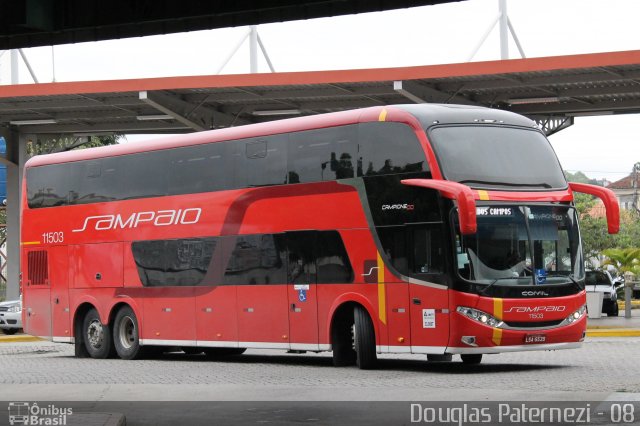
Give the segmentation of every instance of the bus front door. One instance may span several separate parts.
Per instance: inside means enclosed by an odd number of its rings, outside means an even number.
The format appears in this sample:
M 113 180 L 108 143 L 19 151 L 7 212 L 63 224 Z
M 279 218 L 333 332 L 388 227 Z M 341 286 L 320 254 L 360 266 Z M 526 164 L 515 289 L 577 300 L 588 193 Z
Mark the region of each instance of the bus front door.
M 411 284 L 409 292 L 411 303 L 411 331 L 412 353 L 443 354 L 448 344 L 449 330 L 448 294 L 446 289 L 441 289 L 418 284 Z
M 304 284 L 288 284 L 289 314 L 289 329 L 291 350 L 319 350 L 318 339 L 317 300 L 317 291 L 315 283 Z

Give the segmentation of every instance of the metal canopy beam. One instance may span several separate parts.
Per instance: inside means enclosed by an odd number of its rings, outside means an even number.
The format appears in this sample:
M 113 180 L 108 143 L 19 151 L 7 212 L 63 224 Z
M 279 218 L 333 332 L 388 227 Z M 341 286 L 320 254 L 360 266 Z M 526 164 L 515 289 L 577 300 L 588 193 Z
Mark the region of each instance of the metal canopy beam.
M 588 104 L 577 102 L 571 102 L 552 104 L 554 103 L 535 105 L 515 105 L 509 110 L 526 115 L 544 115 L 548 114 L 563 115 L 589 115 L 585 113 L 591 113 L 594 115 L 601 115 L 604 111 L 612 114 L 620 112 L 633 113 L 640 111 L 640 103 L 637 98 L 632 100 L 622 101 L 615 100 L 611 101 L 600 102 L 596 104 Z
M 394 90 L 398 93 L 402 95 L 413 102 L 418 103 L 427 103 L 427 101 L 411 92 L 407 87 L 411 85 L 410 83 L 406 83 L 402 81 L 394 81 L 393 84 Z
M 208 121 L 212 122 L 212 115 L 209 117 L 205 117 L 205 121 L 198 123 L 186 117 L 189 113 L 188 109 L 190 105 L 183 101 L 163 95 L 157 94 L 152 94 L 146 91 L 139 91 L 139 99 L 156 109 L 157 111 L 172 117 L 186 126 L 198 131 L 202 131 L 206 129 L 206 122 Z
M 235 117 L 225 113 L 219 112 L 201 105 L 194 105 L 176 97 L 168 95 L 164 92 L 156 92 L 140 91 L 139 96 L 140 100 L 156 109 L 157 111 L 172 117 L 177 121 L 197 131 L 201 131 L 219 127 L 227 127 L 234 123 L 239 124 L 246 124 L 245 120 L 239 120 Z
M 281 115 L 254 114 L 255 111 L 297 110 L 297 116 L 363 107 L 414 102 L 428 102 L 484 105 L 536 116 L 567 116 L 593 114 L 634 112 L 640 110 L 640 51 L 631 51 L 558 57 L 383 69 L 280 73 L 253 75 L 222 75 L 144 79 L 103 82 L 81 82 L 30 84 L 3 86 L 0 96 L 0 126 L 6 126 L 12 121 L 24 121 L 20 130 L 33 133 L 70 132 L 74 133 L 103 132 L 181 132 L 268 121 L 285 117 Z M 137 116 L 157 116 L 155 121 L 138 121 Z
M 117 132 L 118 133 L 182 133 L 194 131 L 191 127 L 169 120 L 163 120 L 154 122 L 146 121 L 114 123 L 115 122 L 93 123 L 74 123 L 43 125 L 36 125 L 20 126 L 20 131 L 32 134 L 54 133 L 65 134 L 75 134 L 79 133 L 86 134 L 97 134 Z
M 394 90 L 417 103 L 454 103 L 468 105 L 474 105 L 479 106 L 479 104 L 467 98 L 460 96 L 453 92 L 453 94 L 441 91 L 420 83 L 413 81 L 394 81 Z
M 530 116 L 530 118 L 534 120 L 545 134 L 546 136 L 550 136 L 560 131 L 573 125 L 574 123 L 574 117 L 566 117 L 548 116 L 544 117 L 536 116 Z

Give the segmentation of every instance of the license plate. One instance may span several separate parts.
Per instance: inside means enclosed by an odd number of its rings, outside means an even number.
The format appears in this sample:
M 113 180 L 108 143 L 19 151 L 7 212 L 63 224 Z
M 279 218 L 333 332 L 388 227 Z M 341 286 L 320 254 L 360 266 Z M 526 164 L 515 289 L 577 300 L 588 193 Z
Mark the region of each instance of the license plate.
M 525 335 L 524 343 L 530 343 L 528 344 L 535 343 L 544 343 L 546 340 L 546 335 L 542 334 L 527 334 L 529 335 Z

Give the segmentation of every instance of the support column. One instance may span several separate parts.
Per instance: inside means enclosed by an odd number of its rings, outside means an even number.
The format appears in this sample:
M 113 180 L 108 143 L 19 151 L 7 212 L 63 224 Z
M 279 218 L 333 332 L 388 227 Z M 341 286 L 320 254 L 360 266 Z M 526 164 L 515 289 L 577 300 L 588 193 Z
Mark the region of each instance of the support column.
M 508 36 L 509 32 L 508 25 L 508 21 L 507 4 L 506 0 L 499 0 L 500 18 L 499 22 L 500 34 L 500 39 L 501 59 L 504 60 L 509 59 L 509 41 Z
M 19 288 L 20 272 L 20 255 L 21 247 L 20 230 L 21 224 L 20 219 L 21 187 L 24 163 L 26 162 L 26 146 L 28 138 L 33 138 L 33 136 L 22 135 L 12 129 L 0 129 L 7 143 L 7 154 L 5 162 L 7 166 L 7 280 L 6 300 L 18 299 L 20 292 Z
M 250 26 L 250 34 L 249 38 L 250 44 L 250 73 L 258 73 L 258 39 L 257 26 Z

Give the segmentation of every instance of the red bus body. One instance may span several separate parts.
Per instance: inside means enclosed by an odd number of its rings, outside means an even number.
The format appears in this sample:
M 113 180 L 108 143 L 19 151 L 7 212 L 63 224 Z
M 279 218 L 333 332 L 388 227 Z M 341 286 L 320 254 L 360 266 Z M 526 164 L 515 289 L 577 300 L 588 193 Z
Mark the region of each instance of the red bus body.
M 22 283 L 25 332 L 57 341 L 80 344 L 87 339 L 83 325 L 85 314 L 95 308 L 104 327 L 113 327 L 118 310 L 127 305 L 136 316 L 139 345 L 199 348 L 266 348 L 328 352 L 334 348 L 332 327 L 337 327 L 337 317 L 358 307 L 371 317 L 377 353 L 476 354 L 578 347 L 586 335 L 585 292 L 579 285 L 562 296 L 527 288 L 529 294 L 516 297 L 494 297 L 475 290 L 459 290 L 450 277 L 455 267 L 453 234 L 460 226 L 460 236 L 475 233 L 476 209 L 488 203 L 494 206 L 534 203 L 569 206 L 573 199 L 571 187 L 535 190 L 524 187 L 483 189 L 446 180 L 425 126 L 412 110 L 395 107 L 378 107 L 184 135 L 143 144 L 128 144 L 35 157 L 26 164 L 22 211 Z M 85 163 L 88 171 L 96 160 L 247 139 L 246 157 L 258 159 L 270 153 L 260 138 L 328 128 L 380 122 L 401 124 L 412 131 L 426 159 L 427 176 L 403 178 L 402 186 L 418 191 L 427 191 L 444 212 L 461 212 L 437 220 L 444 231 L 443 271 L 438 282 L 411 278 L 397 272 L 402 262 L 393 265 L 381 247 L 358 181 L 362 166 L 348 176 L 325 181 L 296 183 L 291 174 L 279 185 L 236 187 L 220 190 L 107 201 L 71 202 L 46 206 L 47 187 L 29 188 L 31 172 L 42 167 Z M 340 254 L 331 246 L 322 261 L 316 257 L 303 281 L 260 282 L 296 269 L 291 252 L 308 236 L 320 246 L 339 237 L 350 266 L 335 263 Z M 154 249 L 160 258 L 170 251 L 190 266 L 175 269 L 154 261 Z M 492 316 L 503 325 L 495 327 L 460 312 L 464 306 Z M 493 115 L 493 111 L 470 107 L 459 121 L 465 123 Z M 414 205 L 384 204 L 382 210 L 412 210 Z M 261 273 L 257 283 L 233 281 Z M 100 172 L 87 172 L 87 181 L 108 171 L 104 165 Z M 350 275 L 347 283 L 335 282 L 342 273 Z M 339 271 L 325 274 L 325 282 L 319 282 L 322 269 Z M 211 258 L 201 252 L 215 244 Z M 334 163 L 323 165 L 321 173 L 328 173 Z M 278 249 L 282 254 L 279 261 L 270 260 Z M 32 209 L 28 196 L 41 201 Z M 428 268 L 415 273 L 430 277 Z M 262 249 L 250 251 L 254 240 Z M 617 217 L 609 203 L 612 221 Z

